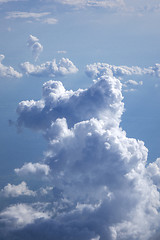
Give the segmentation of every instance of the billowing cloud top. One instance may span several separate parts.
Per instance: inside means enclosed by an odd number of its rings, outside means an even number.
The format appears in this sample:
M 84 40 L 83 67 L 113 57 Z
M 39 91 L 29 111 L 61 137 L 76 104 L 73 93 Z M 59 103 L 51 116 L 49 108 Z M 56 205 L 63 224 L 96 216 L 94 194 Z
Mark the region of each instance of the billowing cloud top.
M 122 84 L 118 79 L 104 71 L 100 71 L 96 80 L 88 89 L 73 91 L 66 91 L 61 82 L 51 80 L 43 84 L 43 96 L 41 100 L 37 101 L 24 101 L 19 104 L 17 111 L 19 115 L 17 123 L 20 126 L 24 126 L 42 131 L 48 143 L 48 150 L 44 156 L 44 166 L 32 164 L 26 165 L 21 168 L 16 170 L 16 173 L 25 172 L 34 174 L 33 168 L 36 172 L 43 169 L 45 174 L 47 165 L 49 170 L 47 173 L 49 187 L 41 188 L 44 192 L 51 193 L 44 203 L 24 204 L 13 205 L 3 210 L 0 215 L 2 220 L 5 224 L 15 226 L 17 230 L 13 232 L 12 236 L 19 240 L 22 235 L 27 240 L 27 233 L 31 231 L 33 237 L 56 240 L 68 239 L 85 240 L 149 240 L 157 232 L 160 221 L 159 207 L 160 207 L 158 178 L 159 170 L 159 159 L 147 167 L 147 159 L 148 151 L 143 142 L 132 138 L 128 138 L 120 126 L 121 117 L 124 109 L 123 98 L 121 91 Z M 25 212 L 24 217 L 21 211 Z M 5 191 L 9 191 L 7 186 Z

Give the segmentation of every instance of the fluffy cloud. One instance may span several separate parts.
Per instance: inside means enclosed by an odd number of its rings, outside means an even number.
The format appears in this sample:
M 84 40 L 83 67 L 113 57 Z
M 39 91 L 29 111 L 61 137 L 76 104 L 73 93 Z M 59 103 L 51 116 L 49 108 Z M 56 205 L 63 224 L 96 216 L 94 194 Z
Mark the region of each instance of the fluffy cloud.
M 61 76 L 69 74 L 76 73 L 78 70 L 76 66 L 67 58 L 63 58 L 58 62 L 60 63 L 56 63 L 56 60 L 51 61 L 47 61 L 47 62 L 40 65 L 36 65 L 36 66 L 28 62 L 23 63 L 21 64 L 21 68 L 25 74 L 40 77 L 52 77 Z
M 23 75 L 15 70 L 14 69 L 13 67 L 9 66 L 9 67 L 2 64 L 2 62 L 5 57 L 4 55 L 0 55 L 0 77 L 3 78 L 21 78 L 22 76 Z
M 50 169 L 48 165 L 44 164 L 37 163 L 33 163 L 29 162 L 31 163 L 25 163 L 21 168 L 17 168 L 14 170 L 17 174 L 22 176 L 28 174 L 43 174 L 47 176 L 49 173 Z
M 27 42 L 27 46 L 31 49 L 33 57 L 34 57 L 35 61 L 37 60 L 40 54 L 43 50 L 43 46 L 39 43 L 39 39 L 37 37 L 30 35 L 28 40 Z
M 125 75 L 129 76 L 134 75 L 151 74 L 152 75 L 156 73 L 159 65 L 157 64 L 153 67 L 143 68 L 143 69 L 137 66 L 127 67 L 129 66 L 120 66 L 110 65 L 106 63 L 93 63 L 95 64 L 87 65 L 86 68 L 86 73 L 89 77 L 96 78 L 102 75 L 114 76 L 118 78 L 121 77 L 125 76 Z M 157 65 L 157 69 L 156 67 Z
M 61 82 L 51 80 L 43 84 L 43 96 L 41 100 L 37 101 L 24 101 L 20 103 L 17 111 L 19 115 L 17 125 L 21 125 L 34 129 L 42 130 L 45 137 L 48 143 L 48 150 L 44 156 L 45 163 L 49 168 L 49 182 L 51 187 L 41 188 L 43 195 L 50 201 L 49 210 L 50 214 L 48 219 L 48 209 L 44 208 L 43 213 L 46 219 L 42 222 L 32 220 L 22 220 L 23 229 L 15 231 L 12 236 L 18 240 L 23 236 L 27 238 L 27 233 L 32 233 L 33 239 L 44 239 L 61 240 L 65 239 L 88 240 L 149 240 L 157 232 L 160 222 L 159 206 L 160 208 L 159 192 L 157 188 L 157 176 L 159 172 L 159 160 L 147 167 L 147 159 L 148 151 L 143 142 L 132 138 L 128 138 L 120 126 L 121 118 L 124 108 L 121 82 L 105 69 L 101 69 L 101 64 L 96 71 L 97 80 L 87 89 L 74 91 L 67 91 L 64 87 Z M 13 218 L 13 214 L 9 215 L 10 209 L 6 208 L 1 212 L 2 220 L 6 223 L 12 223 L 17 226 L 21 226 L 17 216 Z M 131 69 L 123 69 L 123 71 L 131 72 Z M 32 206 L 28 206 L 33 212 Z M 53 196 L 51 199 L 50 189 Z M 26 218 L 28 215 L 28 211 L 26 211 Z M 93 67 L 95 72 L 95 64 Z M 25 213 L 23 217 L 25 219 Z
M 42 204 L 33 204 L 32 206 L 25 204 L 16 204 L 18 205 L 13 205 L 7 208 L 3 211 L 0 213 L 1 221 L 3 220 L 3 221 L 11 226 L 11 228 L 21 228 L 25 226 L 26 225 L 34 223 L 37 220 L 41 221 L 45 219 L 49 219 L 49 213 L 45 212 L 44 211 L 45 206 Z
M 16 197 L 24 195 L 27 196 L 34 196 L 37 194 L 33 191 L 28 189 L 30 188 L 27 187 L 27 184 L 23 181 L 21 184 L 17 185 L 13 185 L 9 183 L 8 185 L 4 187 L 5 188 L 1 190 L 1 192 L 4 196 L 8 197 L 12 196 L 10 197 Z

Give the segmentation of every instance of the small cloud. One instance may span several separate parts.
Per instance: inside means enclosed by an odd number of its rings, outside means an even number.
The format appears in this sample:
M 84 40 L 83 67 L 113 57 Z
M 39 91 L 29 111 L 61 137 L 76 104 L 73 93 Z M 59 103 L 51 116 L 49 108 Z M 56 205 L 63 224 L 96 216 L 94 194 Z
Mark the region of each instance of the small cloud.
M 29 18 L 39 20 L 39 19 L 48 15 L 50 15 L 50 12 L 34 13 L 36 12 L 27 12 L 15 11 L 11 11 L 13 12 L 8 12 L 6 18 L 7 19 L 17 19 L 15 18 L 27 19 Z
M 9 66 L 9 67 L 2 64 L 3 59 L 4 61 L 5 56 L 1 54 L 0 57 L 0 77 L 3 78 L 21 78 L 22 76 L 23 75 L 15 70 L 14 69 L 13 67 Z
M 43 23 L 51 24 L 54 25 L 52 24 L 57 24 L 58 20 L 54 18 L 47 18 L 43 20 Z
M 67 58 L 62 58 L 57 64 L 55 59 L 52 61 L 48 61 L 40 65 L 38 65 L 36 66 L 28 62 L 22 63 L 21 66 L 22 71 L 26 74 L 38 77 L 50 77 L 63 76 L 69 74 L 77 73 L 78 72 L 78 68 Z
M 50 169 L 48 165 L 44 164 L 37 163 L 33 163 L 29 162 L 31 163 L 25 163 L 21 168 L 17 168 L 13 170 L 17 173 L 16 174 L 20 175 L 24 176 L 22 175 L 33 174 L 43 174 L 47 176 L 49 173 Z
M 26 204 L 18 204 L 7 207 L 6 209 L 5 209 L 0 213 L 1 221 L 5 222 L 10 225 L 11 228 L 22 228 L 29 224 L 33 224 L 36 220 L 49 219 L 50 217 L 49 213 L 44 210 L 46 206 L 44 205 L 46 204 L 41 204 L 41 206 L 38 204 L 30 204 L 32 205 Z
M 60 50 L 56 52 L 59 54 L 66 54 L 68 52 L 64 50 Z
M 27 187 L 27 184 L 23 181 L 21 184 L 17 185 L 13 185 L 9 183 L 7 183 L 9 184 L 5 186 L 4 189 L 1 190 L 1 193 L 6 197 L 12 197 L 27 196 L 34 196 L 37 194 L 33 191 L 28 189 L 30 188 Z
M 40 54 L 43 50 L 43 46 L 39 43 L 39 39 L 36 37 L 32 35 L 30 35 L 28 40 L 27 42 L 27 46 L 31 49 L 33 57 L 34 57 L 35 61 L 37 60 Z

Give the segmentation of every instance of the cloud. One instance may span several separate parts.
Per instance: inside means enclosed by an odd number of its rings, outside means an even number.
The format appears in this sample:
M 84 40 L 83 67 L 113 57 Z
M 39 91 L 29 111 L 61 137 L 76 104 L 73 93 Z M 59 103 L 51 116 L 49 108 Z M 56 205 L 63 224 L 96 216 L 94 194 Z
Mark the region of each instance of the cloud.
M 21 78 L 22 76 L 23 75 L 15 70 L 14 69 L 13 67 L 9 66 L 9 67 L 2 64 L 2 62 L 5 57 L 4 55 L 0 55 L 0 77 L 3 78 Z
M 120 66 L 110 65 L 106 63 L 95 63 L 86 66 L 86 73 L 89 77 L 93 78 L 97 78 L 102 75 L 113 76 L 119 78 L 119 77 L 135 75 L 139 75 L 148 74 L 152 75 L 156 73 L 157 69 L 158 68 L 153 67 L 143 68 L 143 69 L 137 66 L 127 67 L 129 66 Z
M 47 18 L 43 20 L 43 23 L 52 24 L 50 25 L 57 24 L 58 20 L 55 18 Z
M 33 163 L 29 162 L 31 163 L 25 163 L 21 168 L 17 168 L 13 170 L 19 175 L 24 176 L 22 175 L 33 174 L 43 174 L 47 176 L 49 173 L 50 169 L 48 165 L 39 163 Z
M 24 0 L 0 0 L 0 4 L 4 3 L 13 2 L 22 1 L 26 1 Z
M 6 18 L 7 19 L 27 19 L 29 23 L 30 22 L 32 23 L 33 20 L 36 21 L 43 23 L 50 24 L 55 24 L 59 21 L 57 19 L 52 17 L 47 17 L 47 18 L 45 17 L 52 14 L 49 12 L 39 12 L 41 13 L 35 12 L 29 12 L 15 11 L 11 11 L 13 12 L 8 12 Z
M 30 35 L 28 40 L 27 42 L 27 46 L 31 49 L 33 57 L 34 57 L 35 61 L 37 60 L 40 54 L 43 50 L 43 46 L 39 43 L 39 39 L 36 37 L 32 35 Z
M 57 64 L 55 59 L 52 61 L 47 61 L 47 62 L 40 65 L 36 65 L 36 66 L 28 62 L 22 63 L 21 66 L 22 71 L 26 74 L 38 77 L 52 77 L 63 76 L 69 74 L 76 73 L 78 72 L 78 68 L 67 58 L 62 58 Z
M 64 50 L 60 50 L 56 52 L 59 54 L 66 54 L 68 52 Z
M 21 184 L 17 185 L 13 185 L 9 183 L 8 185 L 4 187 L 5 188 L 1 190 L 1 192 L 4 196 L 8 197 L 12 196 L 10 197 L 16 197 L 24 195 L 27 196 L 34 196 L 37 194 L 33 191 L 28 189 L 30 188 L 27 187 L 27 184 L 23 181 Z
M 43 17 L 50 15 L 50 12 L 40 12 L 42 13 L 29 12 L 13 11 L 12 12 L 8 12 L 7 15 L 6 19 L 13 19 L 20 18 L 24 19 L 31 18 L 38 20 Z
M 78 8 L 95 7 L 107 8 L 111 9 L 118 8 L 123 8 L 125 4 L 123 0 L 100 0 L 102 1 L 96 0 L 74 0 L 76 1 L 70 0 L 57 0 L 55 1 L 61 4 L 67 5 Z
M 44 209 L 45 205 L 41 204 L 35 204 L 31 205 L 23 204 L 18 204 L 7 207 L 4 211 L 3 211 L 0 213 L 1 221 L 3 221 L 11 226 L 11 228 L 22 228 L 27 225 L 30 224 L 32 224 L 37 220 L 41 221 L 45 219 L 49 219 L 49 213 L 45 212 L 44 213 Z
M 5 209 L 1 212 L 2 221 L 22 228 L 12 232 L 12 238 L 20 240 L 22 235 L 24 240 L 29 238 L 27 233 L 32 233 L 30 239 L 38 239 L 61 240 L 65 239 L 88 240 L 145 240 L 154 239 L 154 235 L 158 230 L 160 222 L 160 215 L 159 210 L 160 204 L 158 187 L 157 182 L 157 176 L 159 172 L 159 159 L 154 164 L 147 166 L 148 149 L 144 146 L 144 142 L 133 138 L 128 138 L 125 131 L 120 127 L 121 119 L 124 109 L 122 90 L 122 82 L 112 74 L 120 75 L 125 72 L 136 72 L 140 70 L 122 68 L 119 71 L 116 69 L 110 71 L 110 67 L 106 69 L 106 66 L 100 64 L 89 68 L 91 74 L 97 78 L 88 89 L 80 89 L 76 91 L 66 90 L 61 82 L 51 80 L 43 84 L 43 97 L 38 101 L 24 101 L 19 104 L 17 111 L 19 115 L 17 122 L 18 125 L 27 127 L 36 130 L 41 130 L 48 144 L 48 150 L 44 155 L 44 162 L 49 168 L 49 182 L 51 187 L 52 197 L 49 193 L 51 189 L 46 187 L 46 201 L 51 203 L 40 210 L 38 207 L 31 205 L 12 206 Z M 34 217 L 38 211 L 38 217 L 44 218 L 43 221 L 36 221 L 37 217 Z M 12 213 L 22 207 L 23 210 L 17 211 L 18 216 Z M 25 165 L 24 170 L 29 168 Z M 23 211 L 23 218 L 20 216 Z

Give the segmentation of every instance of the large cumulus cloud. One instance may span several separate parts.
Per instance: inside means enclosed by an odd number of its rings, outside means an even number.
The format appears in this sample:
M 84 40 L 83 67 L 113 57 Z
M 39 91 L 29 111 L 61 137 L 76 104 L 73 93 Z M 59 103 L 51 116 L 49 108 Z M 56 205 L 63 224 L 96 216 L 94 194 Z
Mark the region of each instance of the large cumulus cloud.
M 38 101 L 24 101 L 19 104 L 17 111 L 19 116 L 16 124 L 20 127 L 24 126 L 36 130 L 41 130 L 48 143 L 48 150 L 44 156 L 44 166 L 48 166 L 49 171 L 47 171 L 50 197 L 46 198 L 46 204 L 43 210 L 37 209 L 38 203 L 33 203 L 36 205 L 13 205 L 3 210 L 1 214 L 2 220 L 5 224 L 13 222 L 18 229 L 18 220 L 15 221 L 12 213 L 17 207 L 23 227 L 20 223 L 21 228 L 14 231 L 8 238 L 11 236 L 17 239 L 35 239 L 70 240 L 74 239 L 79 240 L 149 240 L 157 231 L 160 221 L 159 209 L 160 205 L 158 188 L 157 183 L 157 176 L 159 169 L 159 160 L 147 167 L 147 159 L 148 151 L 143 142 L 132 138 L 127 137 L 125 132 L 120 126 L 121 117 L 124 109 L 123 98 L 121 91 L 122 85 L 120 81 L 114 76 L 102 70 L 96 77 L 96 81 L 87 89 L 74 91 L 65 89 L 61 82 L 51 80 L 43 84 L 43 97 Z M 33 216 L 38 216 L 32 219 L 26 220 L 27 215 L 33 211 Z M 20 210 L 22 207 L 26 209 L 26 216 L 22 216 Z M 43 221 L 40 222 L 39 215 Z M 40 215 L 35 214 L 40 211 Z

